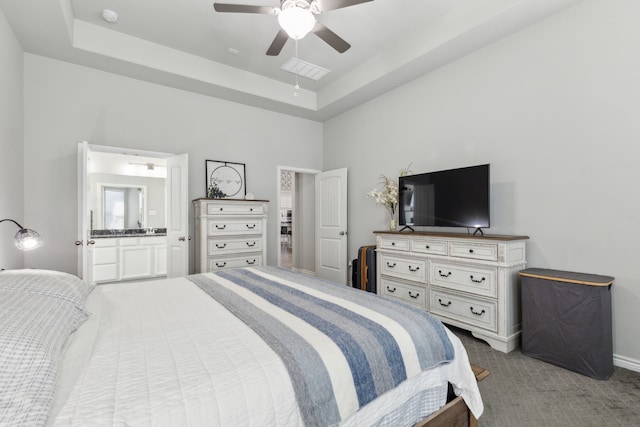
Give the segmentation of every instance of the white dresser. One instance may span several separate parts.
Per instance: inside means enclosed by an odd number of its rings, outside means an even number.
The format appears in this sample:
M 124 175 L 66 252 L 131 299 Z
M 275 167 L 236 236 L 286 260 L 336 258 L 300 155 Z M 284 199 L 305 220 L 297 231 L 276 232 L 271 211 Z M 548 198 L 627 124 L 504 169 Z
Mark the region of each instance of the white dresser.
M 203 199 L 194 200 L 195 210 L 195 234 L 196 254 L 195 269 L 196 273 L 210 272 L 228 268 L 265 265 L 266 261 L 266 229 L 268 209 L 268 201 L 262 200 L 216 199 Z
M 377 240 L 377 294 L 399 299 L 433 313 L 445 323 L 471 331 L 474 336 L 486 341 L 494 348 L 503 352 L 509 352 L 518 347 L 521 328 L 520 293 L 518 273 L 526 264 L 525 236 L 501 236 L 495 235 L 475 236 L 451 233 L 407 232 L 375 232 Z

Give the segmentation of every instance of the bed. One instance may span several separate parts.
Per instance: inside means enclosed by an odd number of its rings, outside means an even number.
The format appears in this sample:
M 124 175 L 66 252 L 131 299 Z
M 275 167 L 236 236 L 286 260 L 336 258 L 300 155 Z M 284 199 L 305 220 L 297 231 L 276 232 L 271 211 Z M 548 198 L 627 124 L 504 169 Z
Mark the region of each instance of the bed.
M 479 418 L 484 407 L 465 351 L 459 339 L 427 312 L 368 293 L 275 267 L 255 267 L 144 282 L 93 287 L 66 273 L 38 270 L 14 270 L 0 273 L 0 425 L 84 426 L 88 425 L 219 426 L 261 425 L 270 426 L 391 426 L 433 425 L 427 420 L 454 416 L 461 419 Z M 446 404 L 451 390 L 460 397 Z

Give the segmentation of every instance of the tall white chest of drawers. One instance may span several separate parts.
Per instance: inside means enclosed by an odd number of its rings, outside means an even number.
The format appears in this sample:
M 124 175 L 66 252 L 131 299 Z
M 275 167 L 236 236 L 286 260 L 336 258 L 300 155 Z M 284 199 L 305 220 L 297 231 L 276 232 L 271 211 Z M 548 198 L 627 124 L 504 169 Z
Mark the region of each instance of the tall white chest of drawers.
M 216 199 L 194 199 L 195 212 L 196 259 L 195 268 L 197 273 L 210 272 L 230 268 L 265 265 L 266 261 L 266 227 L 268 211 L 268 201 L 262 200 Z
M 451 233 L 405 232 L 375 232 L 377 243 L 377 294 L 402 300 L 430 312 L 446 323 L 470 331 L 475 336 L 489 343 L 491 347 L 504 352 L 509 352 L 518 347 L 521 328 L 520 291 L 517 273 L 526 266 L 526 236 L 475 236 Z

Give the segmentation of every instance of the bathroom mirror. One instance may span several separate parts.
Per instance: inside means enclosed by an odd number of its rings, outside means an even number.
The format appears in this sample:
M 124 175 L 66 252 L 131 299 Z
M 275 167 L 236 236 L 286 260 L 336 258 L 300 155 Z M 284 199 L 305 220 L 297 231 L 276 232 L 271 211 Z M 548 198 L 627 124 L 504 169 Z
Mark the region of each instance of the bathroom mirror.
M 138 229 L 147 227 L 146 208 L 146 195 L 147 191 L 146 186 L 135 186 L 112 184 L 99 184 L 99 206 L 97 218 L 97 225 L 95 228 L 112 230 L 115 229 Z
M 166 228 L 166 163 L 164 159 L 136 156 L 114 153 L 104 153 L 92 152 L 89 167 L 90 208 L 89 223 L 91 232 L 95 230 L 159 229 Z

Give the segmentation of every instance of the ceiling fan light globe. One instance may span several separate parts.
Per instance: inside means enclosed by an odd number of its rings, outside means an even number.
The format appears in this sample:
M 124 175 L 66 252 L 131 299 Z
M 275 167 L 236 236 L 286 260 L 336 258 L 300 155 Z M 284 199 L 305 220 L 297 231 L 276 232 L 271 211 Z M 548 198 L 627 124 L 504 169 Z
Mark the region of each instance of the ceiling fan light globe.
M 293 6 L 283 10 L 281 12 L 278 16 L 278 20 L 280 25 L 290 38 L 297 40 L 301 39 L 307 35 L 312 30 L 315 25 L 315 18 L 314 18 L 311 10 Z

